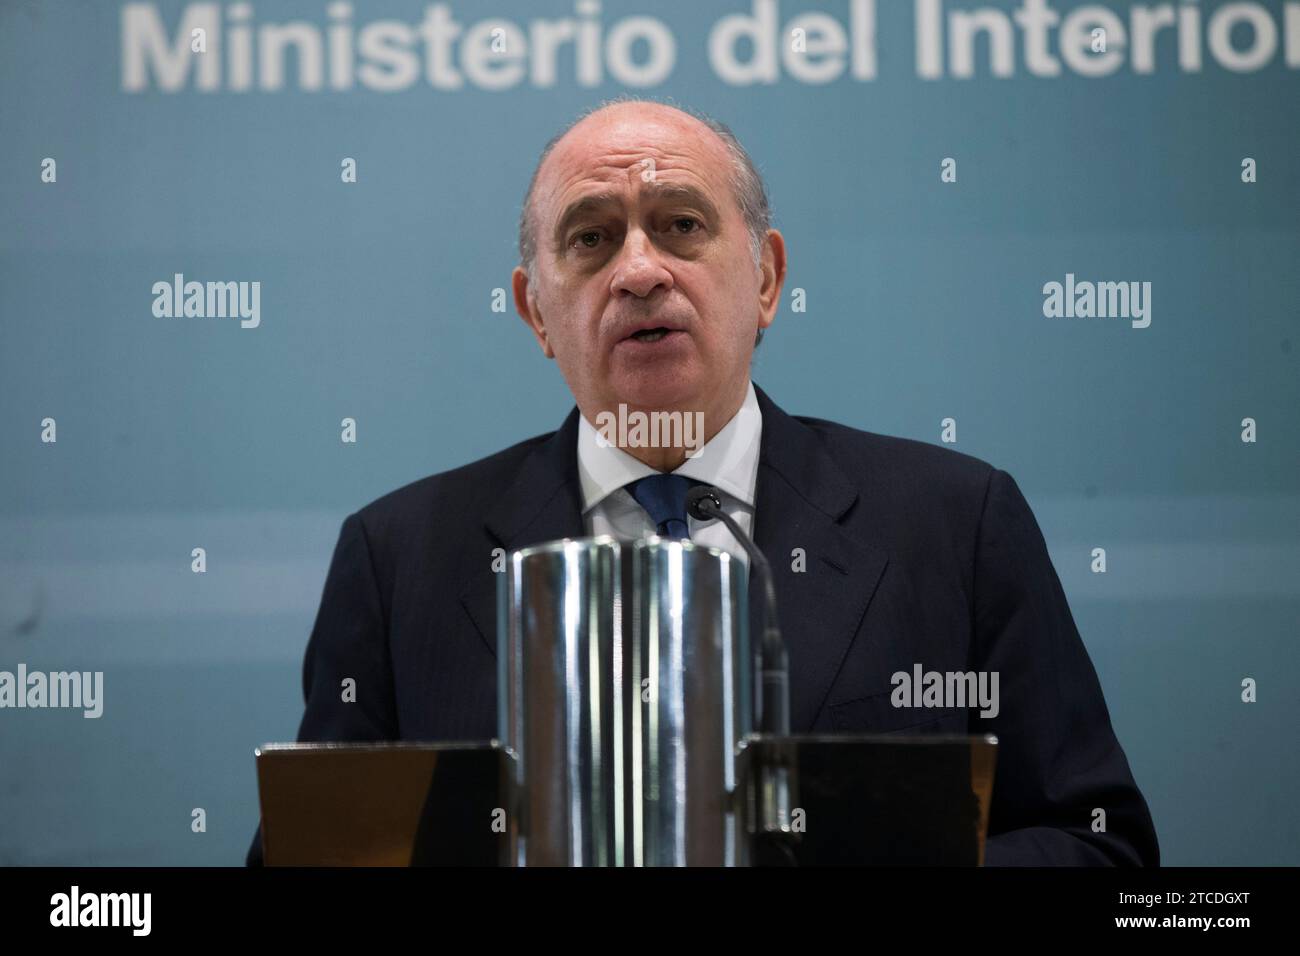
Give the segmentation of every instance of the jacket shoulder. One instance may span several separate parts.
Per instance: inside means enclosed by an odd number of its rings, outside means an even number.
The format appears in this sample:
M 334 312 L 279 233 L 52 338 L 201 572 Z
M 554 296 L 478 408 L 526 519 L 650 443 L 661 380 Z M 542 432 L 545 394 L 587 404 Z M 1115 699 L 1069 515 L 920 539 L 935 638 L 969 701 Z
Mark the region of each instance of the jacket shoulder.
M 797 420 L 817 434 L 833 458 L 844 467 L 849 478 L 866 475 L 885 482 L 919 481 L 929 485 L 936 482 L 961 487 L 985 487 L 996 467 L 985 460 L 947 447 L 913 439 L 862 430 L 819 418 L 798 416 Z
M 377 534 L 409 528 L 412 522 L 434 516 L 443 521 L 478 519 L 491 502 L 506 490 L 517 475 L 524 460 L 539 446 L 550 440 L 556 433 L 550 432 L 527 439 L 493 454 L 464 465 L 418 479 L 385 494 L 358 509 L 356 513 L 366 528 Z
M 856 522 L 873 541 L 891 549 L 897 556 L 912 555 L 932 565 L 943 555 L 951 557 L 954 570 L 970 587 L 969 574 L 991 490 L 999 470 L 983 459 L 946 447 L 912 439 L 866 431 L 821 419 L 800 417 L 799 421 L 817 435 L 830 460 L 857 491 Z

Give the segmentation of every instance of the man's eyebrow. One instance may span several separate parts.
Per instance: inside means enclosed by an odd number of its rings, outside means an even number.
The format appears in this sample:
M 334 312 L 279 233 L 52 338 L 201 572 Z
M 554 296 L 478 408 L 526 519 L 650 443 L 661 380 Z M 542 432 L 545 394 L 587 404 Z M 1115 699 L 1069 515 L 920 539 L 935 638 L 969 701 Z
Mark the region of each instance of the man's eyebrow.
M 565 232 L 571 222 L 586 215 L 592 214 L 604 208 L 621 204 L 622 198 L 619 194 L 612 192 L 603 192 L 582 197 L 570 204 L 558 219 L 554 232 L 554 238 L 557 245 L 562 245 Z
M 702 208 L 705 213 L 713 217 L 716 213 L 716 209 L 713 203 L 703 191 L 691 185 L 660 182 L 652 188 L 651 196 L 657 200 L 673 202 L 678 201 L 692 203 Z
M 699 206 L 702 213 L 716 221 L 718 214 L 716 206 L 702 190 L 690 185 L 657 182 L 646 187 L 643 193 L 653 201 L 686 202 Z M 593 214 L 607 207 L 620 205 L 624 199 L 620 193 L 603 192 L 586 196 L 574 201 L 563 212 L 557 221 L 554 236 L 557 245 L 562 245 L 565 232 L 572 222 L 586 215 Z

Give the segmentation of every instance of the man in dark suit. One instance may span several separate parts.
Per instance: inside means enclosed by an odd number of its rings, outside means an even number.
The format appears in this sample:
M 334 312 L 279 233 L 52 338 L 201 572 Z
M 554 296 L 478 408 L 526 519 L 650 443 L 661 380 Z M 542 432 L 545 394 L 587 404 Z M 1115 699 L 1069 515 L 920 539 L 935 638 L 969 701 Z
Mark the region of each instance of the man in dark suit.
M 772 227 L 764 188 L 747 154 L 725 127 L 666 106 L 626 100 L 594 111 L 547 144 L 530 187 L 521 220 L 521 263 L 513 278 L 516 306 L 547 356 L 556 360 L 578 404 L 557 431 L 390 493 L 347 517 L 342 526 L 305 658 L 302 741 L 483 740 L 496 735 L 495 554 L 570 535 L 671 533 L 742 553 L 726 529 L 685 515 L 685 490 L 699 480 L 721 488 L 724 507 L 753 535 L 776 573 L 780 623 L 788 648 L 792 732 L 995 733 L 1000 744 L 986 851 L 987 864 L 1158 864 L 1158 847 L 1149 812 L 1112 729 L 1105 700 L 1032 513 L 1012 477 L 984 462 L 943 448 L 788 415 L 748 378 L 753 349 L 775 317 L 786 267 L 783 237 Z M 996 675 L 996 705 L 903 707 L 896 674 L 923 671 Z M 664 443 L 609 428 L 617 413 L 674 413 L 701 426 Z M 355 680 L 355 700 L 343 700 L 342 682 Z M 260 862 L 260 833 L 249 852 L 249 863 Z

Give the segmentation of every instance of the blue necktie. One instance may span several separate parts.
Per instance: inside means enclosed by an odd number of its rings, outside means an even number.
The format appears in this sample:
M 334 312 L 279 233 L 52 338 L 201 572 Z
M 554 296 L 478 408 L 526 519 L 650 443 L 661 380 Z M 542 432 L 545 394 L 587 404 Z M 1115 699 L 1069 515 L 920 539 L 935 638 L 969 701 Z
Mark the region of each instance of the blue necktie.
M 686 504 L 687 493 L 693 487 L 704 483 L 684 476 L 672 474 L 657 474 L 640 479 L 627 485 L 626 489 L 645 510 L 657 527 L 657 532 L 660 536 L 670 538 L 689 538 Z

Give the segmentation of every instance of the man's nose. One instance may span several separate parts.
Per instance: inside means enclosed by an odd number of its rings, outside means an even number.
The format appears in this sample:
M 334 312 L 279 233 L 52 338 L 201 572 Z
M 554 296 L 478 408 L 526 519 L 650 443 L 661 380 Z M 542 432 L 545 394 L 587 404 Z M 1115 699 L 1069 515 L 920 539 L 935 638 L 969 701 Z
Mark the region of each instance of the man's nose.
M 648 235 L 642 229 L 631 229 L 627 233 L 618 257 L 612 280 L 611 292 L 616 295 L 626 293 L 642 298 L 649 296 L 658 286 L 665 291 L 672 288 L 673 280 L 672 273 L 665 267 L 660 250 L 656 248 Z

